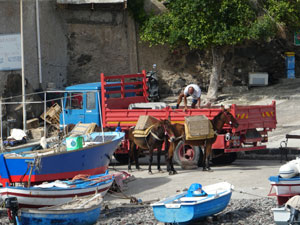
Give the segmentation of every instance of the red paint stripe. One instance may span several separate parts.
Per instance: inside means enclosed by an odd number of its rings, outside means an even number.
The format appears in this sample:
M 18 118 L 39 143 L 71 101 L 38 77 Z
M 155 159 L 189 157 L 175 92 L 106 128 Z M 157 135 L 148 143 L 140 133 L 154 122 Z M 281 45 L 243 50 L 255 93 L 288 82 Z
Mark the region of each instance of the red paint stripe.
M 103 173 L 107 170 L 108 166 L 103 166 L 98 168 L 86 170 L 77 171 L 61 173 L 53 174 L 31 175 L 31 182 L 32 184 L 45 181 L 52 181 L 65 179 L 69 179 L 79 174 L 84 174 L 95 175 Z M 21 178 L 24 176 L 22 175 L 11 175 L 10 177 L 11 181 L 7 178 L 0 178 L 0 182 L 4 187 L 6 186 L 5 184 L 6 182 L 10 184 L 11 183 L 19 183 Z M 22 182 L 28 181 L 29 176 L 27 175 L 23 178 Z
M 300 186 L 300 184 L 271 184 L 274 186 Z

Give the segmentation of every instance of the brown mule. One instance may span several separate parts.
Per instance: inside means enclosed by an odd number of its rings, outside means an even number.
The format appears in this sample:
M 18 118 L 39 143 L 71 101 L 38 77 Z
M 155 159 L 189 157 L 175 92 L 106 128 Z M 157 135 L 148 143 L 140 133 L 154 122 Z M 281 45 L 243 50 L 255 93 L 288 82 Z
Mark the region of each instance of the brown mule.
M 211 155 L 212 151 L 212 146 L 214 142 L 215 142 L 217 137 L 217 133 L 221 132 L 222 129 L 225 123 L 237 128 L 239 125 L 237 121 L 231 113 L 222 106 L 222 111 L 213 118 L 212 123 L 215 134 L 213 138 L 206 139 L 200 140 L 185 140 L 185 144 L 191 145 L 194 146 L 204 146 L 205 152 L 204 150 L 203 165 L 203 171 L 206 171 L 211 170 L 209 164 L 209 159 Z M 174 124 L 173 127 L 173 132 L 175 135 L 175 139 L 174 144 L 171 144 L 168 152 L 173 155 L 176 147 L 180 140 L 183 140 L 185 137 L 185 130 L 184 125 L 180 124 Z

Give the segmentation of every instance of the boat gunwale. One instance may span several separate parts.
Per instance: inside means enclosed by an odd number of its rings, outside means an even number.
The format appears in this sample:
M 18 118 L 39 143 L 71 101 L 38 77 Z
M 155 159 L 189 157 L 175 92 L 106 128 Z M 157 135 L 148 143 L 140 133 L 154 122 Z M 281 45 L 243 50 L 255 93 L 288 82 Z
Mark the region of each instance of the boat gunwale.
M 33 156 L 26 156 L 14 155 L 10 155 L 8 154 L 4 155 L 5 159 L 35 159 L 36 157 L 40 157 L 42 158 L 50 156 L 60 155 L 69 153 L 82 151 L 85 150 L 89 150 L 92 148 L 99 147 L 99 146 L 113 142 L 115 140 L 111 140 L 106 142 L 93 145 L 84 147 L 79 149 L 67 151 L 68 150 L 60 151 L 55 151 L 55 149 L 46 149 L 45 148 L 44 153 L 48 152 L 53 151 L 53 153 L 42 155 L 35 154 L 36 152 L 37 151 L 35 151 L 31 153 Z M 41 150 L 36 150 L 39 151 L 40 151 Z M 93 143 L 95 143 L 94 141 Z M 28 154 L 30 154 L 29 152 Z
M 215 196 L 206 197 L 208 196 L 202 196 L 207 198 L 206 199 L 188 202 L 187 201 L 179 202 L 175 202 L 175 200 L 182 198 L 180 197 L 178 198 L 174 196 L 174 201 L 170 200 L 170 203 L 165 203 L 167 202 L 163 201 L 168 199 L 164 199 L 156 203 L 151 204 L 152 208 L 153 206 L 157 206 L 174 205 L 178 205 L 183 206 L 196 205 L 211 201 L 218 199 L 227 195 L 232 194 L 232 192 L 231 190 L 227 190 L 223 192 L 216 197 Z M 188 192 L 184 193 L 187 194 L 187 193 Z M 183 195 L 182 197 L 184 197 Z
M 21 153 L 16 155 L 13 153 L 4 154 L 4 158 L 7 159 L 34 159 L 37 157 L 43 158 L 48 156 L 52 156 L 64 154 L 86 150 L 90 150 L 92 148 L 98 147 L 104 145 L 117 141 L 122 141 L 125 136 L 125 133 L 121 132 L 107 132 L 109 136 L 115 135 L 114 139 L 103 142 L 99 142 L 99 144 L 96 144 L 84 147 L 79 149 L 67 151 L 68 150 L 60 151 L 55 151 L 55 149 L 50 149 L 52 148 L 39 150 L 31 151 L 25 151 L 29 153 L 27 154 L 32 154 L 32 156 L 21 156 L 24 155 L 24 152 Z M 39 155 L 34 153 L 40 153 L 40 152 L 44 153 L 49 152 L 52 151 L 54 152 L 49 154 L 43 155 Z M 99 133 L 98 137 L 99 136 L 101 136 L 101 132 L 93 132 L 95 133 Z M 91 142 L 94 143 L 98 143 L 96 142 Z M 117 133 L 117 134 L 113 134 L 115 133 Z

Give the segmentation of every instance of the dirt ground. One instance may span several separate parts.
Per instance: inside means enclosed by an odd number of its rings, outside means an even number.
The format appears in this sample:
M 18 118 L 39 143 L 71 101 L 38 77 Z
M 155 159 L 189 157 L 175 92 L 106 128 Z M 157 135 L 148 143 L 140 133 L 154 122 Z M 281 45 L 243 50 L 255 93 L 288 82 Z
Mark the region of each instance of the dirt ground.
M 131 173 L 136 179 L 128 183 L 128 188 L 124 193 L 129 196 L 134 196 L 145 201 L 160 199 L 173 194 L 186 188 L 192 183 L 197 182 L 206 185 L 223 181 L 227 181 L 234 185 L 235 189 L 232 198 L 238 199 L 251 198 L 262 198 L 267 197 L 271 187 L 268 178 L 277 174 L 282 163 L 278 160 L 248 160 L 238 159 L 231 165 L 213 167 L 213 172 L 203 172 L 201 168 L 193 170 L 183 170 L 177 166 L 178 174 L 171 176 L 166 173 L 158 173 L 155 164 L 153 167 L 154 175 L 148 175 L 147 168 L 147 158 L 142 159 L 144 171 L 135 171 Z M 274 99 L 276 103 L 277 128 L 269 134 L 269 141 L 266 146 L 269 148 L 278 148 L 281 141 L 285 139 L 286 134 L 300 134 L 300 117 L 299 113 L 300 107 L 300 79 L 294 79 L 292 80 L 281 80 L 279 84 L 266 87 L 253 87 L 248 90 L 241 93 L 234 91 L 234 93 L 221 94 L 220 99 L 217 104 L 230 105 L 230 104 L 245 105 L 260 105 L 271 104 Z M 113 202 L 130 202 L 126 199 L 122 199 L 108 194 L 106 198 Z M 292 147 L 296 147 L 300 146 L 300 140 L 290 140 L 288 146 Z M 115 164 L 110 170 L 126 170 L 127 166 Z M 175 104 L 176 96 L 164 99 L 169 104 Z M 203 102 L 205 102 L 205 92 L 202 96 Z M 165 169 L 164 163 L 162 168 Z

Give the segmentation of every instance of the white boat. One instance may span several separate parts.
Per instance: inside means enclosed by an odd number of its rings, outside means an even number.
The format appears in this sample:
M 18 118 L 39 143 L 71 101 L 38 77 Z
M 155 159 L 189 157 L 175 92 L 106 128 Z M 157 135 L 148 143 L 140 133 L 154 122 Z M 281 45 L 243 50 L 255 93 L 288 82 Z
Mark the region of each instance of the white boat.
M 95 193 L 99 193 L 103 197 L 107 192 L 111 186 L 114 180 L 114 175 L 107 172 L 104 174 L 89 176 L 80 175 L 79 179 L 74 179 L 70 181 L 57 181 L 34 186 L 29 188 L 25 187 L 16 187 L 12 186 L 4 187 L 0 189 L 0 195 L 4 202 L 6 198 L 12 197 L 16 197 L 20 207 L 23 208 L 37 208 L 56 205 L 62 204 L 67 202 L 71 200 L 76 196 L 85 196 L 90 195 Z

